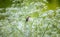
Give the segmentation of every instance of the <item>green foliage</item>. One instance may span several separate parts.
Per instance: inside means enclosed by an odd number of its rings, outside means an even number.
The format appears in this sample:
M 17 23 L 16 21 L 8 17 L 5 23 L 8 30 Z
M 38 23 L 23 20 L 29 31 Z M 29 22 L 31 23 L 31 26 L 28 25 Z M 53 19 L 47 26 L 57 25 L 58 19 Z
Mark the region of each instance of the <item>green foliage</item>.
M 58 5 L 60 8 L 60 0 L 57 0 Z
M 11 6 L 12 2 L 11 0 L 0 0 L 0 8 L 5 8 Z
M 1 6 L 0 13 L 0 37 L 58 37 L 56 36 L 60 37 L 60 8 L 58 6 L 56 1 L 60 1 L 58 0 L 47 0 L 48 3 L 47 4 L 42 1 L 44 0 L 16 0 L 12 1 L 14 0 L 9 1 L 11 0 L 4 0 L 6 1 L 1 0 L 0 2 L 1 4 L 0 8 Z M 30 16 L 30 18 L 28 22 L 24 22 L 26 21 L 26 17 L 27 17 Z M 5 2 L 6 6 L 4 8 L 4 4 Z M 11 1 L 13 2 L 11 5 Z M 3 3 L 2 4 L 2 2 L 3 2 Z M 7 4 L 8 4 L 8 5 L 7 6 Z M 54 5 L 54 6 L 53 7 L 53 5 Z M 9 7 L 10 6 L 12 7 Z M 2 8 L 3 8 L 3 9 L 2 10 Z M 56 8 L 57 8 L 57 9 L 56 10 Z M 3 12 L 3 13 L 2 14 L 2 12 Z M 4 14 L 4 12 L 5 12 L 5 13 Z
M 33 18 L 35 17 L 35 18 L 39 17 L 39 13 L 37 12 L 33 12 L 33 13 L 29 15 Z
M 5 13 L 0 13 L 0 20 L 3 20 L 7 18 L 8 16 L 9 18 L 9 15 Z
M 56 10 L 57 7 L 60 7 L 59 5 L 59 1 L 58 3 L 59 0 L 47 0 L 48 3 L 47 4 L 49 11 L 51 9 L 52 10 Z

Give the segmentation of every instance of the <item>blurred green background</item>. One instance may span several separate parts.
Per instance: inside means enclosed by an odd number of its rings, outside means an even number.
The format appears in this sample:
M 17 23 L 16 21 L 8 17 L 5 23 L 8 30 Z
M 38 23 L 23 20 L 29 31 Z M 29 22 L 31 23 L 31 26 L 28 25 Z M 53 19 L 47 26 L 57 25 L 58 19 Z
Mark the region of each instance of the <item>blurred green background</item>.
M 60 0 L 0 0 L 0 37 L 60 37 Z M 29 15 L 30 16 L 28 21 L 26 23 L 26 19 Z

